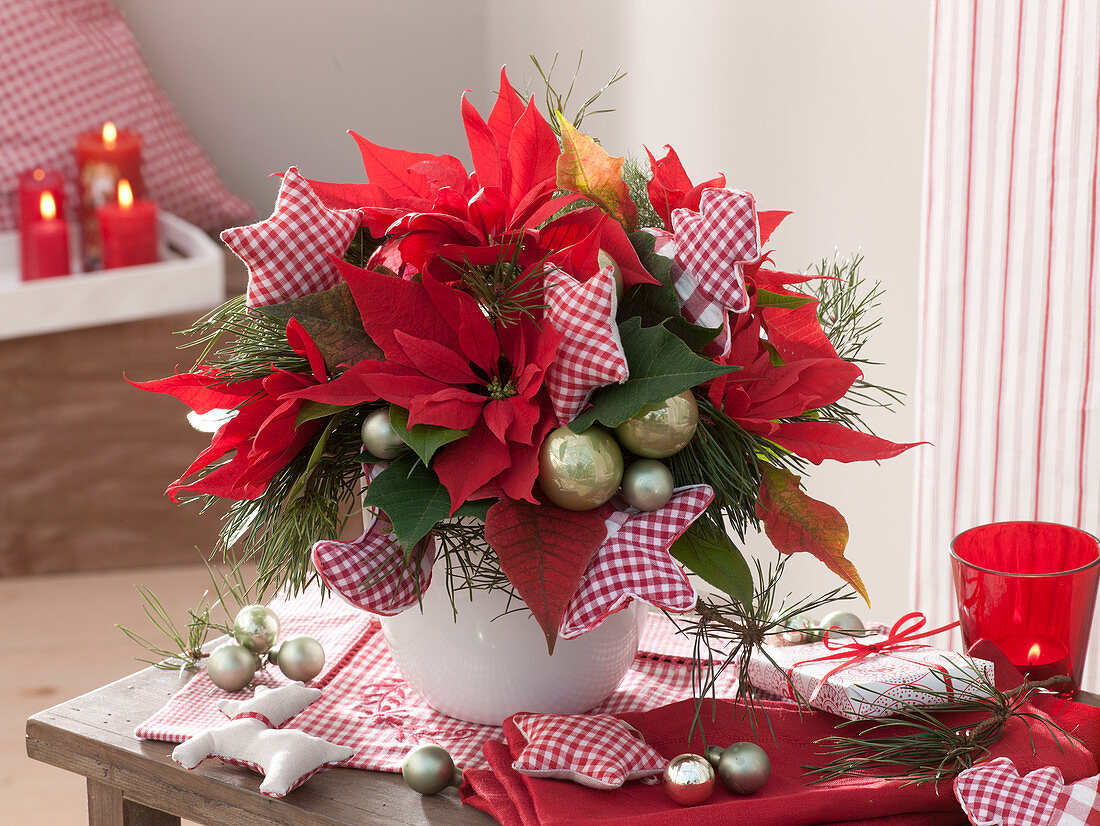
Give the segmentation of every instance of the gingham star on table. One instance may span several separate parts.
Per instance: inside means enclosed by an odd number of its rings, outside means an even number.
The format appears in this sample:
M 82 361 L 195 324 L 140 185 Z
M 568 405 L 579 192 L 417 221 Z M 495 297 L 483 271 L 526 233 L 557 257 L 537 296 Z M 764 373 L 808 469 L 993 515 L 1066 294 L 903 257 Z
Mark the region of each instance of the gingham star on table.
M 579 281 L 560 270 L 555 270 L 545 276 L 546 318 L 562 335 L 556 359 L 546 372 L 545 382 L 559 425 L 573 420 L 583 409 L 594 390 L 609 383 L 626 381 L 628 368 L 616 324 L 617 299 L 611 267 L 607 267 L 586 281 Z
M 699 212 L 677 208 L 672 214 L 676 251 L 676 261 L 692 278 L 700 290 L 729 310 L 742 313 L 748 309 L 748 298 L 742 270 L 743 264 L 752 262 L 760 258 L 760 232 L 753 196 L 748 192 L 726 189 L 706 189 L 701 196 Z
M 1100 809 L 1096 808 L 1096 777 L 1066 786 L 1060 771 L 1054 767 L 1041 768 L 1021 777 L 1010 758 L 999 758 L 976 766 L 959 774 L 953 785 L 955 796 L 972 823 L 995 823 L 1007 826 L 1082 826 L 1100 823 Z
M 696 601 L 696 592 L 679 564 L 669 553 L 669 547 L 702 513 L 714 498 L 713 489 L 707 485 L 692 485 L 676 489 L 668 504 L 653 512 L 635 512 L 631 509 L 615 514 L 608 521 L 609 537 L 597 551 L 585 572 L 579 588 L 566 610 L 559 634 L 564 639 L 574 638 L 600 624 L 607 616 L 625 607 L 634 598 L 671 612 L 684 612 L 692 609 Z
M 571 780 L 585 786 L 600 789 L 617 789 L 629 780 L 650 777 L 663 771 L 668 761 L 643 741 L 635 730 L 613 715 L 564 715 L 521 713 L 512 718 L 513 723 L 528 742 L 512 765 L 515 770 L 529 776 Z
M 419 547 L 419 583 L 404 562 L 404 550 L 376 517 L 361 537 L 349 543 L 327 540 L 316 542 L 312 549 L 312 562 L 325 584 L 350 604 L 369 612 L 391 617 L 418 603 L 418 596 L 430 585 L 434 555 L 431 542 Z
M 330 209 L 324 205 L 295 167 L 290 167 L 283 177 L 273 214 L 266 220 L 250 225 L 228 229 L 222 232 L 221 239 L 249 268 L 247 303 L 250 308 L 271 305 L 331 288 L 339 282 L 340 277 L 330 256 L 342 257 L 359 226 L 358 211 Z

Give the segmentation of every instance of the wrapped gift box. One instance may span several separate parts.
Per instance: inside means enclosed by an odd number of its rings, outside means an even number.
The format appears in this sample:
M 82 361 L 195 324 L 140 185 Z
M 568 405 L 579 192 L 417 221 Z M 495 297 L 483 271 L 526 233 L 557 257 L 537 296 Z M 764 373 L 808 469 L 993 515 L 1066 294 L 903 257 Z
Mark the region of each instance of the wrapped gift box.
M 903 705 L 936 705 L 937 699 L 921 690 L 950 691 L 953 701 L 975 695 L 978 690 L 973 684 L 979 672 L 992 683 L 994 666 L 990 662 L 971 658 L 961 654 L 923 646 L 908 646 L 897 652 L 872 653 L 856 662 L 834 656 L 843 653 L 837 649 L 848 641 L 843 638 L 834 638 L 828 647 L 822 642 L 787 647 L 763 646 L 774 665 L 759 648 L 753 654 L 746 677 L 756 689 L 792 700 L 788 676 L 798 694 L 814 708 L 850 719 L 887 717 Z M 869 645 L 886 640 L 886 635 L 876 634 L 859 639 L 857 644 Z M 849 656 L 859 651 L 854 646 L 844 652 Z

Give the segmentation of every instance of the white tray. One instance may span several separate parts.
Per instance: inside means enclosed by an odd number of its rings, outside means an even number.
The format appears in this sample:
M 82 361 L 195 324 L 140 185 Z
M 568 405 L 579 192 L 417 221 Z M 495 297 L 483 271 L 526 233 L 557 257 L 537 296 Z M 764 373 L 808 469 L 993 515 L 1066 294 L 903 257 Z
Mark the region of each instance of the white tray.
M 162 260 L 158 263 L 23 282 L 19 273 L 17 232 L 0 232 L 0 340 L 209 309 L 225 301 L 225 263 L 222 251 L 204 232 L 176 216 L 160 212 L 159 221 Z M 74 269 L 78 268 L 79 242 L 74 236 L 71 245 Z

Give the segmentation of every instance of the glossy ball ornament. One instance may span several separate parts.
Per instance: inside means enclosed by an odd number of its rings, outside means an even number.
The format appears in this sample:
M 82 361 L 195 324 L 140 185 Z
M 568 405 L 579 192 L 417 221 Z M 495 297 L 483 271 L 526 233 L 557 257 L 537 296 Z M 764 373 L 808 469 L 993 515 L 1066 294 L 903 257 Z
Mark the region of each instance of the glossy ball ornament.
M 461 773 L 455 766 L 451 757 L 445 749 L 436 745 L 420 745 L 408 752 L 402 763 L 401 773 L 408 786 L 423 795 L 435 795 L 449 786 L 458 786 L 461 782 Z
M 258 654 L 266 653 L 275 643 L 281 626 L 275 612 L 266 606 L 257 604 L 243 606 L 235 617 L 232 628 L 233 636 L 239 644 Z
M 615 259 L 605 251 L 600 248 L 597 255 L 598 267 L 601 269 L 610 266 L 612 267 L 612 275 L 615 285 L 616 295 L 618 299 L 622 299 L 624 292 L 624 283 L 621 269 Z
M 290 637 L 280 643 L 274 661 L 288 679 L 309 682 L 320 673 L 325 663 L 325 653 L 320 643 L 312 637 L 301 635 Z
M 698 423 L 698 410 L 695 398 L 689 389 L 682 393 L 658 403 L 644 406 L 639 412 L 616 428 L 616 436 L 621 444 L 639 456 L 650 458 L 665 458 L 682 450 L 693 439 Z
M 738 794 L 751 794 L 762 788 L 770 777 L 770 760 L 764 750 L 756 744 L 748 742 L 738 742 L 726 748 L 718 761 L 717 770 L 718 777 L 729 790 Z
M 712 794 L 715 782 L 715 770 L 705 757 L 696 754 L 686 753 L 673 758 L 665 769 L 663 775 L 664 784 L 663 788 L 670 799 L 683 806 L 694 806 L 706 801 Z
M 210 653 L 206 663 L 207 673 L 211 680 L 217 687 L 230 692 L 238 691 L 249 685 L 260 667 L 260 660 L 256 654 L 239 643 L 227 642 Z
M 390 419 L 390 408 L 379 408 L 371 412 L 365 417 L 361 429 L 361 435 L 364 448 L 367 452 L 379 459 L 388 461 L 396 458 L 407 450 L 408 446 L 404 443 L 393 428 Z
M 852 634 L 842 634 L 843 631 L 860 632 L 866 630 L 861 618 L 850 612 L 844 611 L 835 611 L 824 616 L 818 626 L 822 629 L 833 629 L 830 633 L 830 637 L 845 636 L 856 636 Z
M 818 627 L 810 618 L 803 614 L 799 614 L 786 620 L 787 629 L 767 636 L 767 642 L 772 645 L 783 647 L 806 644 L 814 641 L 819 637 L 812 629 Z
M 661 462 L 655 459 L 641 459 L 631 464 L 624 472 L 621 487 L 623 497 L 629 505 L 640 511 L 655 511 L 667 504 L 673 494 L 674 482 L 671 471 Z
M 538 482 L 545 495 L 555 504 L 568 510 L 583 511 L 594 509 L 610 499 L 619 488 L 623 475 L 623 456 L 618 444 L 607 431 L 597 426 L 590 427 L 582 433 L 575 433 L 565 425 L 550 432 L 540 449 Z

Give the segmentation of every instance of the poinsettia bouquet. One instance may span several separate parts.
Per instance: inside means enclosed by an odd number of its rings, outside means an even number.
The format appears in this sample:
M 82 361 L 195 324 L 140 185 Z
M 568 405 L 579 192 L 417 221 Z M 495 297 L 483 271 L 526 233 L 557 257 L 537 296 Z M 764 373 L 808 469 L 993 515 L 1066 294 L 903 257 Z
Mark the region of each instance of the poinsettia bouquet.
M 499 93 L 487 120 L 463 97 L 461 108 L 474 171 L 453 157 L 384 148 L 354 133 L 369 182 L 338 184 L 305 179 L 293 166 L 283 175 L 275 211 L 267 221 L 226 231 L 222 239 L 250 268 L 247 295 L 218 309 L 187 331 L 204 348 L 193 370 L 137 386 L 178 397 L 192 409 L 192 422 L 213 430 L 212 443 L 167 491 L 173 499 L 230 500 L 221 550 L 240 540 L 257 563 L 261 586 L 300 586 L 316 577 L 368 610 L 390 615 L 415 605 L 439 561 L 447 564 L 449 587 L 510 587 L 523 598 L 552 643 L 590 630 L 636 597 L 674 613 L 691 610 L 697 599 L 685 568 L 736 599 L 752 601 L 753 577 L 734 537 L 762 524 L 780 553 L 810 551 L 866 597 L 859 575 L 843 554 L 848 530 L 840 513 L 803 493 L 798 472 L 808 462 L 886 459 L 909 448 L 869 434 L 851 404 L 869 393 L 858 359 L 874 298 L 859 294 L 858 261 L 803 275 L 772 267 L 766 245 L 787 212 L 758 210 L 752 194 L 728 187 L 722 175 L 694 184 L 671 147 L 644 165 L 611 156 L 573 120 L 520 98 L 502 71 Z M 346 521 L 364 510 L 369 514 L 362 537 L 341 541 Z M 472 558 L 481 538 L 490 550 Z

